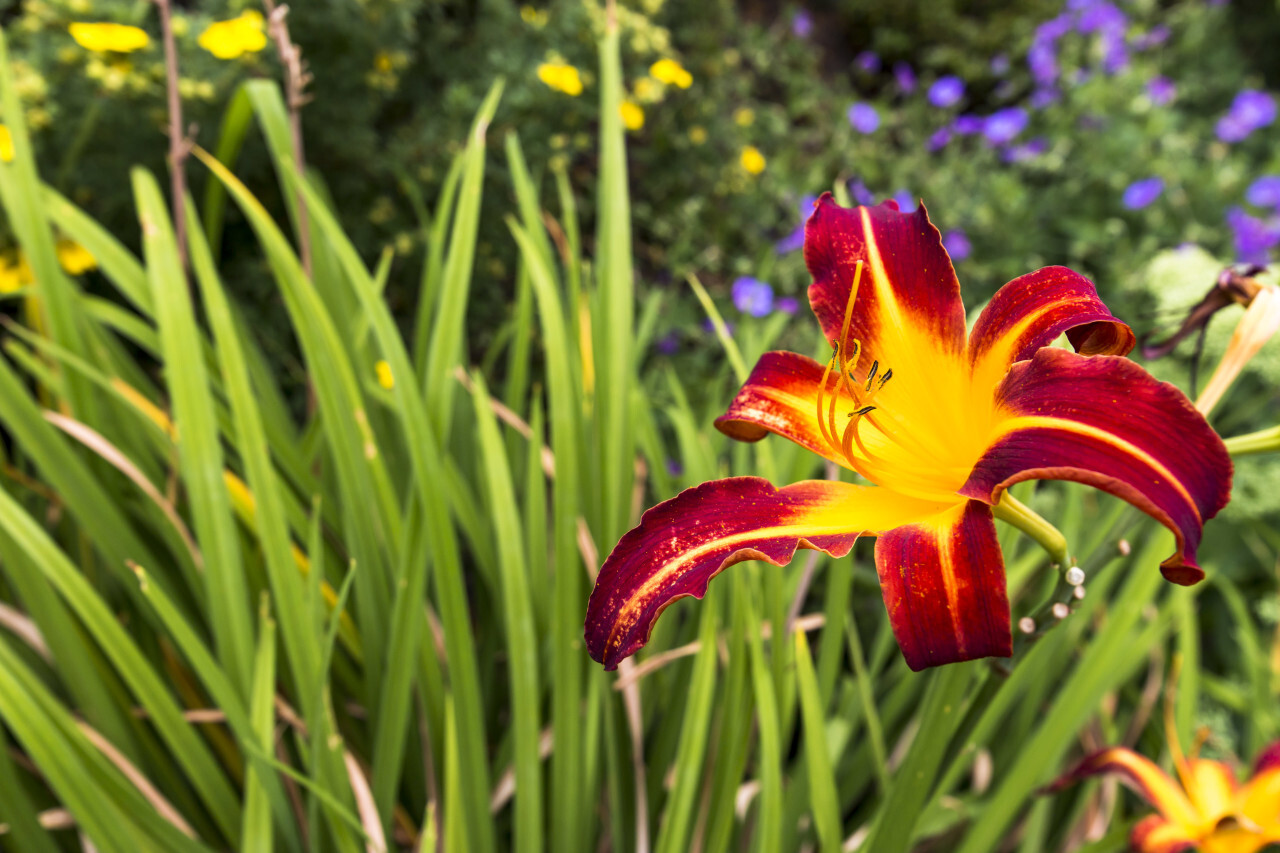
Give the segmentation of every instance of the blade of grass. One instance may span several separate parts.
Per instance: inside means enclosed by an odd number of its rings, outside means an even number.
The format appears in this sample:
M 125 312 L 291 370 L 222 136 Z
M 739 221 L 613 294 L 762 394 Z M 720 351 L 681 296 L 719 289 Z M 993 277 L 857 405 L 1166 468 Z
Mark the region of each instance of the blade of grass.
M 540 731 L 538 653 L 521 525 L 509 464 L 483 379 L 477 375 L 473 378 L 473 394 L 494 536 L 498 543 L 511 699 L 516 785 L 515 802 L 514 849 L 519 853 L 539 853 L 543 848 L 543 797 L 538 743 Z
M 249 721 L 257 738 L 257 747 L 265 753 L 273 750 L 275 682 L 275 623 L 269 614 L 267 604 L 268 600 L 264 594 L 259 622 L 260 628 L 250 698 Z M 269 853 L 273 850 L 271 822 L 271 801 L 258 766 L 252 764 L 248 767 L 244 795 L 244 807 L 240 849 L 244 853 Z
M 804 725 L 805 755 L 807 760 L 809 791 L 812 813 L 822 849 L 828 853 L 841 853 L 843 837 L 834 776 L 829 755 L 823 702 L 818 687 L 817 677 L 804 631 L 798 629 L 795 633 L 795 655 L 798 690 Z

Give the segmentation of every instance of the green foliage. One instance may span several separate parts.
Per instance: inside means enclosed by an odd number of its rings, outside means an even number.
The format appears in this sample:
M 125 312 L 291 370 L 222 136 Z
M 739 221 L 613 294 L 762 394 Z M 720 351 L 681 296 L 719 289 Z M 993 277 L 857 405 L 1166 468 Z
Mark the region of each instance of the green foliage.
M 836 849 L 852 836 L 873 849 L 1059 849 L 1095 823 L 1096 785 L 1040 793 L 1079 757 L 1082 731 L 1116 744 L 1128 734 L 1154 758 L 1165 738 L 1149 689 L 1175 652 L 1184 658 L 1174 737 L 1211 723 L 1211 749 L 1247 757 L 1276 735 L 1275 610 L 1249 606 L 1274 589 L 1275 532 L 1249 515 L 1235 521 L 1239 542 L 1208 540 L 1200 553 L 1211 582 L 1174 590 L 1153 568 L 1172 548 L 1166 535 L 1115 500 L 1077 487 L 1018 485 L 1017 497 L 1060 524 L 1088 577 L 1088 594 L 1060 621 L 1049 608 L 1068 597 L 1036 544 L 1002 530 L 1014 616 L 1038 620 L 1007 665 L 983 662 L 912 674 L 897 652 L 865 544 L 848 561 L 814 557 L 812 573 L 744 563 L 714 583 L 705 601 L 672 606 L 632 670 L 609 676 L 585 658 L 581 631 L 590 574 L 642 505 L 719 474 L 763 474 L 778 481 L 820 476 L 817 458 L 782 442 L 734 446 L 707 426 L 750 364 L 785 333 L 785 316 L 726 325 L 707 289 L 690 279 L 725 348 L 693 378 L 646 357 L 666 308 L 635 285 L 636 257 L 666 238 L 632 221 L 656 195 L 617 108 L 646 50 L 666 50 L 659 30 L 628 12 L 621 32 L 584 6 L 583 33 L 599 27 L 599 71 L 581 100 L 583 132 L 598 125 L 598 178 L 580 156 L 564 156 L 520 119 L 566 97 L 518 82 L 493 87 L 452 148 L 452 177 L 437 188 L 406 179 L 422 199 L 421 303 L 412 341 L 399 331 L 384 261 L 371 270 L 358 233 L 344 219 L 349 177 L 297 173 L 280 91 L 262 80 L 246 88 L 233 125 L 262 127 L 279 190 L 268 208 L 244 180 L 254 163 L 198 152 L 192 168 L 226 195 L 198 212 L 190 198 L 185 270 L 160 183 L 145 167 L 133 171 L 129 214 L 141 223 L 142 253 L 52 187 L 37 159 L 0 38 L 0 95 L 16 158 L 0 168 L 0 203 L 37 282 L 9 300 L 16 316 L 0 362 L 0 423 L 6 438 L 0 487 L 0 816 L 6 849 L 74 849 L 80 833 L 102 851 L 214 849 L 353 850 L 632 850 Z M 289 328 L 274 344 L 303 366 L 312 404 L 293 414 L 264 353 L 275 330 L 254 320 L 228 282 L 246 261 L 265 271 Z M 485 306 L 513 329 L 495 341 L 469 332 L 465 318 L 484 298 L 486 220 L 496 220 L 522 289 L 516 303 Z M 54 228 L 93 252 L 109 302 L 58 266 Z M 1082 849 L 1115 850 L 1144 808 L 1122 798 L 1105 837 Z M 1191 294 L 1201 273 L 1187 254 L 1157 258 L 1144 288 L 1185 272 Z M 736 122 L 719 143 L 719 165 L 751 137 Z M 45 829 L 33 813 L 67 809 L 71 829 Z M 304 227 L 314 251 L 310 273 L 295 248 Z M 493 27 L 535 24 L 495 7 Z M 662 134 L 665 111 L 653 108 L 646 132 Z M 686 55 L 695 82 L 716 77 Z M 787 634 L 791 608 L 808 634 Z M 1266 362 L 1248 381 L 1275 381 Z M 973 168 L 997 168 L 975 147 Z M 993 251 L 991 266 L 1019 260 Z M 1132 260 L 1157 245 L 1135 242 Z

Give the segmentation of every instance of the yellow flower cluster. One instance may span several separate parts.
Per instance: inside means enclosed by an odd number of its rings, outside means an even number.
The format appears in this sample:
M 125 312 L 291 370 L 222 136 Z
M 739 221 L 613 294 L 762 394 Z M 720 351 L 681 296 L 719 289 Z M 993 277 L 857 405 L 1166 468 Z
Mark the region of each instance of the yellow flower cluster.
M 644 126 L 645 116 L 643 108 L 637 103 L 630 99 L 626 99 L 620 104 L 619 109 L 623 124 L 628 130 L 635 131 L 639 130 Z
M 540 64 L 537 69 L 538 78 L 546 85 L 553 89 L 575 97 L 581 94 L 583 90 L 583 84 L 578 69 L 566 63 L 558 62 Z
M 198 45 L 220 59 L 235 59 L 247 53 L 255 53 L 264 49 L 267 44 L 263 15 L 256 10 L 247 10 L 236 18 L 212 23 L 202 32 L 197 41 Z
M 752 175 L 758 175 L 764 171 L 766 167 L 766 160 L 762 153 L 754 146 L 747 145 L 743 148 L 740 155 L 740 164 L 745 171 Z
M 147 47 L 149 43 L 149 37 L 145 30 L 134 26 L 111 23 L 98 23 L 76 22 L 69 25 L 69 32 L 75 42 L 85 49 L 97 52 L 106 52 L 129 53 Z
M 385 91 L 393 91 L 398 87 L 400 72 L 409 64 L 409 55 L 403 51 L 379 51 L 374 55 L 373 69 L 365 74 L 365 82 L 370 88 Z
M 650 77 L 662 83 L 675 86 L 682 89 L 687 89 L 692 85 L 693 79 L 691 74 L 676 60 L 669 58 L 664 58 L 652 64 L 650 68 Z
M 535 28 L 540 29 L 545 27 L 548 22 L 549 16 L 547 10 L 539 10 L 529 5 L 523 5 L 520 10 L 522 20 Z
M 8 294 L 16 292 L 35 283 L 35 277 L 25 254 L 19 251 L 0 254 L 0 294 Z M 97 262 L 89 251 L 73 241 L 60 239 L 56 248 L 57 258 L 61 266 L 68 274 L 79 275 L 97 267 Z

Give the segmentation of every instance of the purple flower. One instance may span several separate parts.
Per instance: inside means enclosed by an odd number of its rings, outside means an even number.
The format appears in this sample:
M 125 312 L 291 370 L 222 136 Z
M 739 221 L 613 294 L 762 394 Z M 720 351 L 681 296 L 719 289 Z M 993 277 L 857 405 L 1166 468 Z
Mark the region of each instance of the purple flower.
M 970 241 L 964 231 L 960 229 L 952 229 L 942 236 L 943 247 L 954 261 L 966 260 L 971 254 L 972 248 Z
M 676 477 L 680 476 L 683 472 L 684 468 L 680 461 L 675 459 L 666 459 L 666 469 L 669 475 Z
M 904 93 L 910 93 L 914 91 L 917 85 L 917 79 L 913 70 L 910 65 L 904 62 L 899 62 L 894 65 L 893 71 L 895 79 L 899 89 Z
M 1014 163 L 1034 159 L 1047 151 L 1049 146 L 1048 141 L 1045 137 L 1036 137 L 1024 144 L 1009 146 L 1002 153 L 1002 159 L 1007 163 Z
M 963 114 L 956 117 L 952 124 L 952 128 L 956 134 L 963 135 L 970 135 L 981 133 L 985 126 L 985 119 L 980 116 L 969 114 Z
M 1058 91 L 1052 86 L 1044 86 L 1036 89 L 1032 94 L 1029 100 L 1030 106 L 1034 109 L 1041 110 L 1046 108 L 1057 102 L 1059 95 Z
M 1041 86 L 1048 86 L 1055 82 L 1058 72 L 1056 57 L 1056 51 L 1053 43 L 1033 42 L 1027 53 L 1027 63 L 1032 76 L 1036 83 Z
M 1165 186 L 1164 180 L 1156 175 L 1145 179 L 1135 181 L 1126 188 L 1122 196 L 1122 203 L 1128 210 L 1138 210 L 1146 207 L 1160 197 L 1164 190 Z
M 1070 32 L 1072 28 L 1072 17 L 1068 14 L 1063 14 L 1044 22 L 1037 27 L 1033 37 L 1033 42 L 1050 43 L 1055 41 Z
M 1249 215 L 1238 207 L 1232 207 L 1227 211 L 1226 220 L 1233 233 L 1237 262 L 1266 265 L 1270 259 L 1270 249 L 1280 242 L 1280 229 L 1273 223 Z
M 1251 204 L 1262 207 L 1280 208 L 1280 175 L 1265 175 L 1255 180 L 1246 191 L 1245 198 Z
M 1127 23 L 1127 18 L 1120 9 L 1108 2 L 1087 4 L 1082 10 L 1076 24 L 1077 31 L 1082 34 L 1088 34 L 1098 32 L 1119 31 L 1122 35 Z
M 813 20 L 811 14 L 806 9 L 799 9 L 793 13 L 791 24 L 792 31 L 795 36 L 801 38 L 806 38 L 811 34 L 813 27 Z
M 941 150 L 950 142 L 952 135 L 952 131 L 946 127 L 940 128 L 931 135 L 927 143 L 927 150 L 931 152 L 936 152 Z
M 897 204 L 900 211 L 906 213 L 910 213 L 915 211 L 917 207 L 917 202 L 915 196 L 909 191 L 905 189 L 901 189 L 896 192 L 892 198 Z
M 862 71 L 868 74 L 873 74 L 878 73 L 881 67 L 881 60 L 878 54 L 872 51 L 863 51 L 856 56 L 854 60 L 855 65 Z
M 939 108 L 945 108 L 953 106 L 964 96 L 965 90 L 964 82 L 958 77 L 953 75 L 947 75 L 938 79 L 930 86 L 927 97 L 931 104 Z
M 880 125 L 880 118 L 874 107 L 868 104 L 856 103 L 849 108 L 847 112 L 848 121 L 854 129 L 864 134 L 869 134 L 875 131 Z
M 800 199 L 799 212 L 800 224 L 790 233 L 775 244 L 775 250 L 780 254 L 785 254 L 803 248 L 805 233 L 805 223 L 813 211 L 817 197 L 808 193 Z
M 996 54 L 990 61 L 990 71 L 995 75 L 1002 76 L 1010 70 L 1011 65 L 1008 56 L 1004 54 Z
M 1275 120 L 1277 110 L 1275 100 L 1270 94 L 1257 90 L 1242 90 L 1235 98 L 1227 114 L 1220 119 L 1217 125 L 1216 132 L 1219 139 L 1226 142 L 1238 142 L 1250 135 L 1253 131 L 1269 125 Z
M 1139 51 L 1144 51 L 1163 44 L 1167 41 L 1171 34 L 1170 28 L 1166 25 L 1160 24 L 1135 39 L 1133 43 L 1134 48 Z
M 659 353 L 670 355 L 678 351 L 680 338 L 678 332 L 673 330 L 662 337 L 656 342 L 655 347 Z
M 1102 62 L 1103 70 L 1109 74 L 1114 74 L 1127 68 L 1129 64 L 1129 55 L 1127 50 L 1123 31 L 1110 31 L 1103 34 L 1101 40 L 1103 48 L 1103 58 Z
M 1147 93 L 1152 103 L 1158 106 L 1163 106 L 1172 102 L 1176 96 L 1176 86 L 1172 80 L 1164 76 L 1156 76 L 1147 82 Z
M 875 196 L 861 179 L 850 179 L 847 185 L 850 195 L 855 202 L 859 205 L 868 206 L 874 204 L 875 200 Z
M 741 312 L 754 317 L 763 317 L 772 312 L 774 298 L 773 291 L 770 285 L 755 278 L 744 276 L 737 279 L 733 282 L 731 290 L 734 305 Z
M 776 310 L 787 315 L 795 315 L 799 309 L 799 304 L 797 299 L 793 297 L 780 297 L 775 304 Z
M 1025 110 L 1017 107 L 1010 107 L 996 112 L 989 116 L 984 123 L 983 134 L 991 145 L 1001 145 L 1009 142 L 1021 134 L 1028 124 L 1029 117 Z

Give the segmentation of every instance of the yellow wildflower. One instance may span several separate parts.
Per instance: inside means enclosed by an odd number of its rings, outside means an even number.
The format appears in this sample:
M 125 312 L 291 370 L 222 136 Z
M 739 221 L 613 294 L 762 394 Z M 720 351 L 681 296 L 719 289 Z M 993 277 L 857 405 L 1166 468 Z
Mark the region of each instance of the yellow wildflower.
M 636 81 L 634 88 L 634 96 L 637 101 L 643 103 L 653 103 L 662 99 L 662 88 L 658 81 L 651 77 L 645 77 Z
M 0 161 L 7 162 L 11 162 L 14 157 L 14 151 L 12 135 L 7 126 L 0 123 Z
M 553 89 L 575 97 L 581 94 L 583 90 L 583 85 L 578 69 L 571 65 L 564 63 L 541 63 L 537 69 L 537 75 L 544 84 Z
M 619 109 L 624 126 L 629 130 L 636 131 L 643 127 L 645 118 L 643 108 L 637 103 L 629 99 L 625 99 L 620 105 Z
M 375 365 L 375 369 L 379 385 L 388 391 L 394 389 L 394 377 L 389 363 L 385 360 L 378 360 Z
M 766 167 L 766 162 L 765 158 L 759 150 L 754 146 L 748 146 L 743 147 L 740 157 L 740 163 L 743 169 L 752 175 L 757 175 L 763 172 Z
M 539 10 L 529 5 L 523 5 L 520 10 L 522 20 L 534 27 L 539 29 L 546 26 L 549 16 L 547 10 Z
M 746 127 L 752 125 L 755 119 L 754 111 L 750 108 L 745 107 L 741 107 L 734 112 L 733 118 L 736 124 L 742 127 Z
M 149 36 L 143 29 L 133 26 L 111 23 L 94 23 L 76 22 L 69 25 L 69 33 L 78 45 L 88 50 L 99 52 L 111 51 L 121 53 L 129 53 L 146 47 L 149 43 Z
M 33 276 L 25 257 L 20 253 L 7 253 L 0 257 L 0 294 L 8 294 L 13 293 L 33 283 Z
M 263 15 L 255 10 L 247 10 L 236 18 L 212 23 L 202 33 L 196 42 L 219 59 L 234 59 L 246 54 L 260 51 L 267 46 Z
M 695 145 L 701 145 L 705 143 L 707 139 L 707 130 L 703 127 L 699 125 L 690 128 L 688 135 L 691 142 Z
M 693 79 L 690 73 L 676 60 L 669 58 L 664 58 L 652 64 L 650 74 L 653 78 L 663 83 L 676 86 L 682 89 L 690 88 Z
M 72 240 L 62 240 L 57 243 L 56 252 L 59 263 L 66 272 L 72 275 L 77 275 L 96 268 L 97 264 L 96 260 L 90 252 L 82 246 Z

